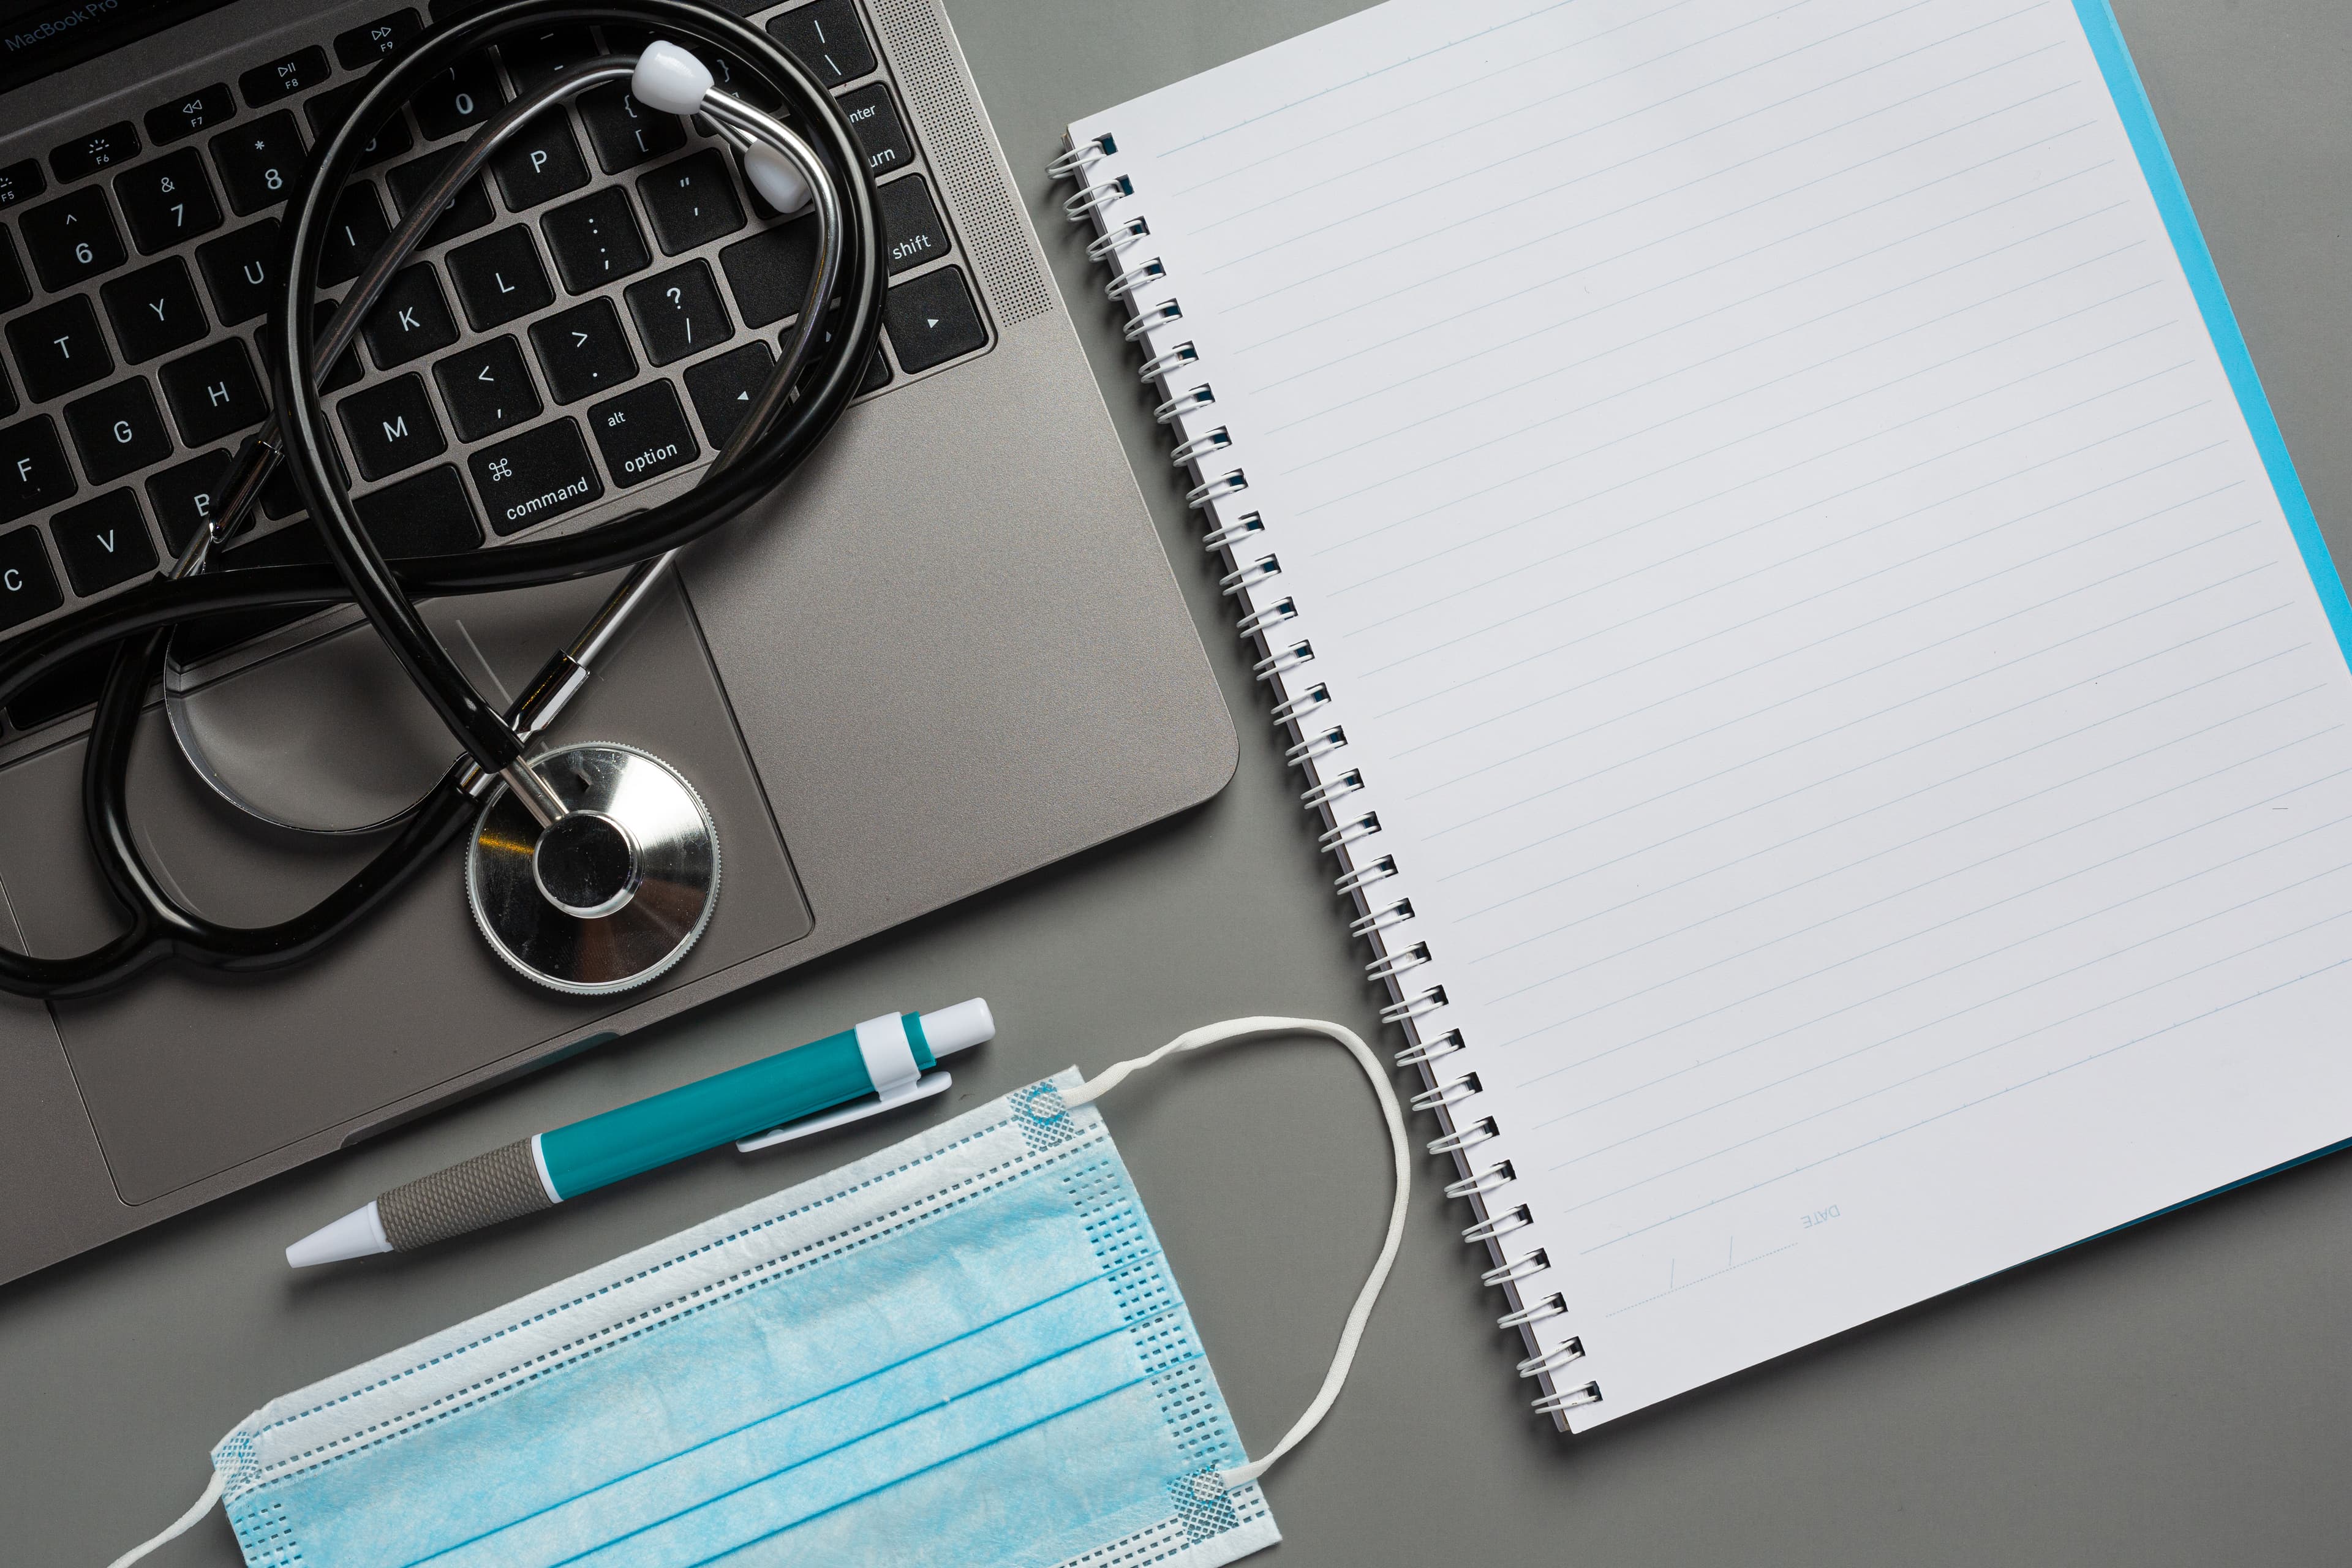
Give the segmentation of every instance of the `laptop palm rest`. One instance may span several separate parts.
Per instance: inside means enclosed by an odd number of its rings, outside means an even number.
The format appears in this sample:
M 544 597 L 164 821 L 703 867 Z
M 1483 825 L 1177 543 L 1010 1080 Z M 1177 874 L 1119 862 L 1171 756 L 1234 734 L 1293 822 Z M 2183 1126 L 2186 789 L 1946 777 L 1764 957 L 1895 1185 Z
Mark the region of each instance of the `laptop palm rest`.
M 494 1078 L 499 1062 L 593 1034 L 598 1018 L 807 935 L 814 921 L 683 594 L 670 587 L 557 727 L 552 742 L 605 739 L 639 746 L 681 769 L 719 826 L 722 874 L 718 913 L 696 952 L 649 987 L 606 999 L 564 998 L 515 976 L 479 941 L 463 895 L 460 846 L 444 853 L 369 922 L 313 963 L 278 974 L 226 979 L 167 963 L 110 995 L 53 1009 L 64 1047 L 120 1198 L 140 1205 L 323 1131 L 363 1131 L 467 1079 Z M 160 710 L 152 710 L 134 753 L 131 802 L 150 860 L 194 909 L 229 923 L 259 924 L 299 911 L 362 863 L 380 839 L 321 842 L 259 826 L 212 795 L 180 760 Z M 50 825 L 45 831 L 0 834 L 0 880 L 35 953 L 81 952 L 120 929 L 83 840 L 78 795 L 83 745 L 77 738 L 0 771 L 0 822 Z M 361 629 L 232 678 L 308 710 L 254 736 L 294 782 L 350 790 L 355 776 L 337 747 L 385 747 L 382 710 L 353 700 L 352 680 L 370 679 L 341 639 L 370 637 Z M 462 613 L 478 656 L 509 689 L 568 637 L 606 587 L 604 581 L 472 601 Z M 455 748 L 418 725 L 403 743 L 432 751 L 386 762 L 386 772 L 436 776 Z

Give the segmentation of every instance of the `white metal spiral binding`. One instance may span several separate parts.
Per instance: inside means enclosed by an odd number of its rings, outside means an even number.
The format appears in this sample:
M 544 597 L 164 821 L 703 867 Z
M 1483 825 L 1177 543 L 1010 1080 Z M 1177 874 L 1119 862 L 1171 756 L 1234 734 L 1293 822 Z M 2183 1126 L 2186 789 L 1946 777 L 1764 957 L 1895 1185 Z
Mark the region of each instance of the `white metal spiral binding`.
M 1316 709 L 1328 705 L 1331 700 L 1328 686 L 1318 682 L 1294 697 L 1275 706 L 1274 714 L 1276 724 L 1292 723 Z
M 1170 398 L 1154 410 L 1155 421 L 1162 425 L 1173 423 L 1186 415 L 1215 402 L 1213 387 L 1205 384 Z
M 1206 535 L 1203 542 L 1204 547 L 1212 553 L 1227 549 L 1233 544 L 1253 533 L 1261 532 L 1265 527 L 1260 513 L 1253 511 L 1245 514 L 1234 522 Z
M 1171 459 L 1172 465 L 1180 468 L 1191 465 L 1199 458 L 1211 452 L 1232 445 L 1232 439 L 1227 427 L 1221 426 L 1202 436 L 1181 443 L 1171 449 Z
M 1139 217 L 1111 226 L 1099 237 L 1088 245 L 1087 254 L 1089 259 L 1099 262 L 1108 259 L 1137 239 L 1150 235 L 1148 220 Z
M 1158 305 L 1147 307 L 1134 317 L 1124 330 L 1123 336 L 1129 342 L 1139 342 L 1155 328 L 1182 319 L 1183 312 L 1180 301 L 1171 299 Z
M 1565 1315 L 1568 1310 L 1563 1294 L 1556 1292 L 1528 1306 L 1496 1318 L 1497 1327 L 1505 1330 L 1524 1326 L 1553 1317 Z
M 1326 821 L 1318 847 L 1339 860 L 1334 890 L 1360 909 L 1349 930 L 1375 950 L 1365 973 L 1391 992 L 1381 1019 L 1402 1026 L 1412 1040 L 1395 1063 L 1422 1071 L 1427 1087 L 1411 1104 L 1440 1117 L 1445 1131 L 1427 1145 L 1431 1154 L 1454 1157 L 1463 1174 L 1444 1193 L 1472 1205 L 1479 1218 L 1463 1232 L 1465 1243 L 1486 1247 L 1495 1261 L 1481 1281 L 1508 1292 L 1515 1306 L 1497 1319 L 1499 1327 L 1528 1334 L 1531 1354 L 1518 1363 L 1519 1376 L 1542 1378 L 1550 1391 L 1533 1406 L 1552 1416 L 1601 1398 L 1597 1383 L 1565 1388 L 1551 1374 L 1584 1358 L 1582 1340 L 1570 1336 L 1547 1350 L 1534 1342 L 1529 1326 L 1568 1314 L 1566 1298 L 1521 1289 L 1552 1266 L 1540 1247 L 1510 1258 L 1503 1240 L 1535 1223 L 1528 1206 L 1507 1201 L 1517 1174 L 1508 1159 L 1470 1160 L 1470 1152 L 1502 1136 L 1495 1116 L 1484 1112 L 1485 1087 L 1475 1072 L 1439 1078 L 1435 1066 L 1466 1048 L 1462 1029 L 1439 1026 L 1449 1000 L 1443 982 L 1408 987 L 1405 978 L 1438 962 L 1430 942 L 1414 934 L 1415 910 L 1409 897 L 1374 898 L 1376 886 L 1402 874 L 1395 855 L 1382 850 L 1377 810 L 1339 810 L 1340 802 L 1367 789 L 1363 771 L 1347 763 L 1348 731 L 1332 719 L 1339 705 L 1326 682 L 1292 683 L 1316 656 L 1311 640 L 1283 630 L 1302 617 L 1297 598 L 1282 590 L 1280 556 L 1262 546 L 1244 558 L 1239 549 L 1271 542 L 1261 511 L 1232 517 L 1225 505 L 1249 489 L 1244 437 L 1225 424 L 1187 430 L 1187 421 L 1217 403 L 1201 348 L 1192 339 L 1171 342 L 1185 313 L 1168 288 L 1183 286 L 1163 256 L 1129 263 L 1129 247 L 1153 232 L 1147 214 L 1150 194 L 1116 168 L 1117 137 L 1108 133 L 1074 144 L 1048 166 L 1053 176 L 1078 185 L 1064 205 L 1071 220 L 1095 226 L 1087 256 L 1114 272 L 1104 291 L 1132 312 L 1123 333 L 1145 356 L 1138 378 L 1161 393 L 1153 418 L 1171 431 L 1171 462 L 1192 476 L 1185 504 L 1210 519 L 1202 545 L 1228 565 L 1218 587 L 1239 605 L 1238 634 L 1261 650 L 1252 675 L 1273 689 L 1273 721 L 1290 737 L 1284 760 L 1309 776 L 1301 802 Z

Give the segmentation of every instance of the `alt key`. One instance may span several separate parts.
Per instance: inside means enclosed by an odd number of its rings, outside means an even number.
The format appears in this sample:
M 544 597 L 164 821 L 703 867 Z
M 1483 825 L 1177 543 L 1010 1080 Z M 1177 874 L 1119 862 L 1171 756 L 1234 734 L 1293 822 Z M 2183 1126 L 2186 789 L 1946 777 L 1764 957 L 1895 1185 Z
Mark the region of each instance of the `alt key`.
M 673 386 L 667 381 L 654 381 L 622 395 L 591 406 L 587 416 L 608 468 L 618 486 L 628 488 L 688 465 L 699 457 L 699 449 Z

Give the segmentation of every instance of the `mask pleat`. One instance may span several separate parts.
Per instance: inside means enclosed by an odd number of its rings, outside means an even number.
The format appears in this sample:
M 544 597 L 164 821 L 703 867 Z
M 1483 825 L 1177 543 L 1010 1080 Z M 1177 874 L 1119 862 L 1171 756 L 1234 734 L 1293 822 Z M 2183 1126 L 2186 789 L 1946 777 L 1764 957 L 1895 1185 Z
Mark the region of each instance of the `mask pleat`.
M 1151 1561 L 1187 1539 L 1257 1545 L 1274 1539 L 1257 1495 L 1202 1501 L 1192 1482 L 1242 1454 L 1141 1204 L 1092 1110 L 1025 1113 L 1001 1100 L 919 1152 L 845 1171 L 837 1186 L 775 1201 L 770 1217 L 555 1291 L 371 1367 L 352 1391 L 289 1397 L 217 1451 L 242 1454 L 226 1506 L 242 1536 L 268 1537 L 307 1568 L 682 1568 L 1059 1562 L 1127 1541 Z

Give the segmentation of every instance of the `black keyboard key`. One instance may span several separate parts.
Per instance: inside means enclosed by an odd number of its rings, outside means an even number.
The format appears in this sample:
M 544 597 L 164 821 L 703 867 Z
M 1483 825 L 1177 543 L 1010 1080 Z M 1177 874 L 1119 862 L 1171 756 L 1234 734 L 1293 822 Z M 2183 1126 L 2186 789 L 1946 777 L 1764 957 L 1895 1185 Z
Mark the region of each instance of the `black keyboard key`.
M 479 547 L 483 535 L 462 479 L 454 465 L 446 465 L 354 499 L 353 507 L 363 528 L 388 557 L 396 560 L 423 555 L 459 553 Z
M 127 488 L 115 489 L 56 514 L 50 521 L 51 532 L 75 594 L 87 597 L 154 569 L 159 561 L 136 493 Z
M 355 349 L 347 347 L 320 387 L 322 393 L 332 393 L 352 385 L 362 377 Z M 333 301 L 320 300 L 314 302 L 312 326 L 314 345 L 322 341 L 337 307 Z M 266 321 L 257 330 L 257 342 L 263 359 L 264 375 L 267 379 L 271 340 L 270 325 Z
M 244 72 L 238 79 L 240 92 L 249 107 L 265 110 L 283 99 L 316 87 L 325 81 L 331 71 L 323 49 L 313 46 Z
M 18 405 L 13 384 L 4 371 L 0 371 L 0 418 L 15 414 Z
M 274 217 L 245 227 L 198 247 L 196 254 L 200 271 L 204 274 L 215 305 L 216 319 L 224 325 L 232 326 L 263 314 L 268 308 L 271 279 L 277 264 L 278 222 Z
M 373 185 L 365 182 L 344 188 L 325 237 L 319 266 L 318 283 L 322 287 L 333 287 L 356 277 L 391 233 L 391 226 Z
M 79 487 L 50 418 L 42 415 L 0 429 L 0 521 L 8 521 L 47 508 L 73 495 Z
M 347 70 L 363 69 L 397 51 L 400 46 L 422 28 L 418 14 L 414 8 L 403 8 L 369 23 L 339 34 L 333 41 L 337 61 Z
M 840 97 L 839 105 L 851 124 L 866 157 L 868 174 L 879 178 L 912 163 L 915 148 L 886 83 L 877 82 Z
M 724 156 L 717 149 L 709 149 L 641 176 L 636 183 L 664 254 L 676 255 L 741 228 L 745 221 Z
M 390 369 L 451 345 L 459 334 L 436 276 L 430 263 L 413 263 L 396 274 L 363 322 L 361 331 L 377 369 Z
M 37 196 L 46 189 L 47 182 L 37 161 L 27 158 L 0 168 L 0 209 L 11 206 Z
M 19 222 L 23 238 L 43 286 L 51 291 L 59 291 L 121 266 L 128 257 L 102 187 L 88 186 L 25 211 Z
M 352 82 L 310 98 L 305 105 L 314 145 L 326 140 L 347 118 L 366 88 L 365 82 Z M 365 146 L 355 166 L 363 168 L 408 152 L 415 144 L 404 117 L 396 110 Z
M 631 210 L 625 190 L 609 187 L 592 195 L 549 212 L 541 222 L 558 273 L 568 292 L 581 293 L 641 270 L 650 264 L 650 254 Z
M 637 365 L 610 300 L 599 298 L 532 324 L 529 330 L 555 402 L 563 405 L 625 384 L 635 376 Z
M 5 228 L 0 228 L 0 312 L 12 310 L 29 301 L 32 291 L 16 253 L 15 244 Z
M 502 537 L 585 506 L 603 496 L 604 488 L 593 468 L 575 421 L 565 417 L 474 453 L 467 459 L 477 487 L 483 497 L 493 530 Z
M 61 184 L 81 179 L 137 154 L 143 149 L 136 128 L 126 120 L 78 138 L 50 151 L 49 166 Z
M 234 213 L 245 216 L 284 201 L 303 167 L 306 155 L 299 131 L 290 111 L 280 110 L 214 137 L 210 144 Z
M 24 383 L 28 402 L 40 403 L 111 374 L 114 360 L 99 331 L 96 315 L 87 296 L 77 295 L 12 320 L 6 326 L 7 343 Z
M 447 445 L 420 375 L 413 373 L 352 395 L 340 405 L 340 411 L 360 473 L 366 479 L 379 479 L 443 454 Z
M 200 529 L 208 525 L 212 517 L 214 498 L 227 478 L 232 453 L 226 447 L 201 455 L 150 476 L 145 482 L 148 497 L 166 542 L 175 559 Z
M 772 18 L 766 25 L 766 31 L 827 89 L 868 74 L 876 68 L 876 58 L 856 16 L 853 0 L 820 0 Z
M 507 101 L 494 63 L 487 54 L 478 53 L 460 61 L 452 71 L 443 72 L 422 89 L 412 103 L 420 129 L 426 140 L 438 140 L 481 122 Z
M 143 119 L 149 139 L 158 147 L 215 127 L 233 117 L 236 111 L 226 83 L 221 82 L 175 98 L 147 111 Z
M 268 414 L 268 403 L 245 343 L 228 337 L 163 366 L 159 374 L 163 391 L 184 444 L 194 447 L 229 437 L 260 425 Z
M 917 174 L 878 187 L 877 202 L 883 230 L 887 269 L 894 275 L 946 255 L 951 244 L 923 177 Z
M 614 174 L 682 148 L 688 137 L 684 121 L 676 116 L 651 111 L 637 102 L 624 82 L 611 82 L 590 90 L 577 100 L 584 126 L 604 173 Z
M 866 374 L 862 379 L 857 391 L 860 395 L 876 391 L 888 384 L 893 375 L 885 355 L 877 346 L 870 357 Z
M 67 405 L 63 411 L 64 421 L 81 457 L 85 472 L 94 483 L 102 483 L 171 457 L 174 447 L 147 380 L 136 376 Z
M 478 332 L 551 305 L 554 295 L 529 226 L 517 224 L 450 251 L 446 258 L 452 283 L 471 326 Z
M 499 47 L 509 74 L 520 91 L 527 91 L 597 54 L 593 36 L 585 26 L 553 26 L 522 35 L 501 37 Z
M 514 335 L 505 335 L 471 347 L 436 363 L 435 376 L 460 440 L 470 443 L 539 416 L 542 405 Z
M 814 217 L 806 217 L 767 228 L 720 251 L 720 260 L 746 325 L 759 327 L 799 314 L 815 267 L 816 226 Z
M 0 632 L 60 607 L 64 599 L 37 528 L 27 527 L 0 535 Z
M 491 166 L 509 210 L 520 212 L 572 192 L 588 183 L 589 175 L 566 116 L 543 114 L 526 125 L 492 158 Z
M 961 268 L 948 267 L 889 289 L 884 320 L 898 361 L 911 374 L 985 346 L 988 335 Z
M 424 237 L 424 247 L 438 246 L 492 222 L 494 215 L 482 180 L 478 176 L 467 182 L 446 205 L 444 216 Z M 400 211 L 404 216 L 414 208 L 442 167 L 460 152 L 453 146 L 412 161 L 390 170 L 389 181 Z
M 209 328 L 184 260 L 173 256 L 103 285 L 100 293 L 126 363 L 140 363 L 202 339 Z
M 775 354 L 763 341 L 756 341 L 687 369 L 684 383 L 712 447 L 722 447 L 751 407 L 752 402 L 773 366 Z
M 691 464 L 701 453 L 671 384 L 658 379 L 608 401 L 592 405 L 586 416 L 615 484 L 625 489 Z
M 698 259 L 628 287 L 625 293 L 650 363 L 659 366 L 693 354 L 732 338 L 733 329 L 707 262 Z
M 185 148 L 131 169 L 117 177 L 113 185 L 133 240 L 142 254 L 151 255 L 219 227 L 223 218 L 199 151 Z

